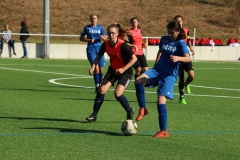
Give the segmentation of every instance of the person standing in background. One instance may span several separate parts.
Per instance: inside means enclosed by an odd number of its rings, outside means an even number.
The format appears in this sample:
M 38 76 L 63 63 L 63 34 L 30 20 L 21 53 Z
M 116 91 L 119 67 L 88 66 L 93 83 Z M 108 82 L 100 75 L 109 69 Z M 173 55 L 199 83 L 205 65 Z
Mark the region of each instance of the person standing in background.
M 20 38 L 19 38 L 21 41 L 24 55 L 23 53 L 23 56 L 20 58 L 28 58 L 28 54 L 26 46 L 26 40 L 28 39 L 29 35 L 20 35 Z M 26 21 L 22 21 L 21 24 L 21 28 L 20 33 L 23 34 L 29 34 L 28 28 L 26 24 Z
M 106 41 L 107 39 L 105 35 L 105 32 L 102 26 L 97 24 L 98 20 L 98 15 L 94 14 L 90 15 L 90 20 L 91 24 L 85 26 L 80 36 L 80 41 L 87 42 L 87 47 L 86 51 L 87 53 L 87 57 L 89 61 L 91 66 L 92 66 L 94 59 L 96 58 L 100 48 L 101 44 L 101 40 L 102 40 Z M 103 79 L 104 67 L 106 64 L 105 59 L 106 58 L 102 57 L 97 66 L 96 64 L 95 68 L 93 76 L 95 84 L 95 93 L 97 93 L 101 84 Z
M 2 35 L 1 41 L 0 56 L 1 56 L 3 49 L 4 43 L 9 44 L 11 47 L 13 51 L 13 54 L 16 55 L 14 44 L 14 42 L 11 38 L 11 29 L 10 31 L 9 26 L 10 25 L 6 24 L 4 25 L 5 29 L 3 30 L 2 31 L 3 34 Z

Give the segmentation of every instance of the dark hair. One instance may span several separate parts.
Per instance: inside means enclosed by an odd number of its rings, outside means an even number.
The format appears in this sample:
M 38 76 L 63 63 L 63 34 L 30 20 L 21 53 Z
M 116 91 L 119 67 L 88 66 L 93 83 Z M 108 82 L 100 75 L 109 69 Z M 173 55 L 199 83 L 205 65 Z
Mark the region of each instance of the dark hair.
M 136 17 L 132 17 L 130 20 L 131 25 L 135 19 L 136 20 L 139 22 L 139 19 Z M 137 28 L 141 29 L 141 28 L 138 24 Z
M 177 20 L 177 18 L 181 18 L 183 21 L 183 16 L 179 15 L 176 15 L 174 18 L 174 20 Z
M 180 33 L 178 35 L 177 39 L 185 39 L 186 37 L 184 31 L 181 27 L 180 23 L 176 20 L 173 20 L 169 22 L 167 26 L 168 29 L 171 29 L 175 31 L 180 31 Z
M 91 14 L 90 16 L 90 20 L 93 16 L 96 16 L 98 19 L 98 15 L 96 14 Z
M 128 41 L 128 36 L 126 36 L 130 33 L 122 27 L 119 23 L 114 23 L 116 24 L 112 24 L 107 27 L 107 31 L 109 31 L 109 29 L 114 28 L 116 28 L 119 33 L 118 36 L 118 38 L 124 41 Z
M 26 21 L 22 21 L 21 24 L 22 27 L 26 27 Z

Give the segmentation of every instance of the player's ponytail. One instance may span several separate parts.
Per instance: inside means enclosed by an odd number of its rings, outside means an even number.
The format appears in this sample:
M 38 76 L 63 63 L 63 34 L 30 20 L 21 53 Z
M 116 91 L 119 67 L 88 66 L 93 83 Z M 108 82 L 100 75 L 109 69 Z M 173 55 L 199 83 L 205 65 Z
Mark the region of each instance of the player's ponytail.
M 117 23 L 113 23 L 115 24 L 112 24 L 108 26 L 108 30 L 111 28 L 116 28 L 119 33 L 118 36 L 118 38 L 124 41 L 128 41 L 128 37 L 127 34 L 128 36 L 128 31 L 123 28 L 121 24 Z

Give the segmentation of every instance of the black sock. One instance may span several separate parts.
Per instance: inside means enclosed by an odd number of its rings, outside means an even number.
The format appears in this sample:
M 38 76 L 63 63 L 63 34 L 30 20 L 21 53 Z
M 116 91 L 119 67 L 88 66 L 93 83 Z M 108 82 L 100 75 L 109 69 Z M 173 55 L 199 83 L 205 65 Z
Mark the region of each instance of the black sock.
M 184 85 L 186 86 L 190 84 L 190 83 L 194 80 L 188 77 L 186 80 Z
M 180 83 L 178 85 L 179 89 L 180 99 L 183 99 L 184 95 L 184 84 Z
M 102 104 L 103 103 L 105 94 L 103 94 L 97 93 L 96 97 L 95 98 L 93 109 L 93 114 L 91 115 L 97 116 L 98 112 L 99 111 Z
M 129 113 L 133 111 L 133 110 L 130 106 L 125 96 L 123 95 L 122 95 L 118 97 L 115 97 L 120 103 L 127 113 Z

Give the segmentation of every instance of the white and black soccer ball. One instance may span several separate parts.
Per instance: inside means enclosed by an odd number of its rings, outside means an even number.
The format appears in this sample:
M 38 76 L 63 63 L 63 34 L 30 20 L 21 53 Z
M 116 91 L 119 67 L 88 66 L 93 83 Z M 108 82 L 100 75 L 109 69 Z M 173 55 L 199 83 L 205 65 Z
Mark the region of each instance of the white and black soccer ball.
M 136 123 L 132 120 L 125 120 L 121 125 L 121 130 L 123 134 L 128 136 L 133 135 L 137 132 L 138 127 Z

